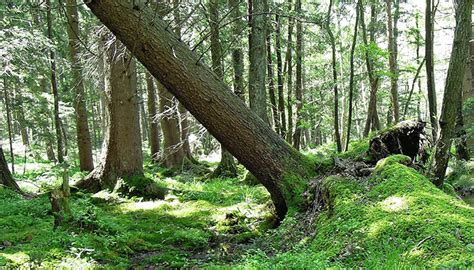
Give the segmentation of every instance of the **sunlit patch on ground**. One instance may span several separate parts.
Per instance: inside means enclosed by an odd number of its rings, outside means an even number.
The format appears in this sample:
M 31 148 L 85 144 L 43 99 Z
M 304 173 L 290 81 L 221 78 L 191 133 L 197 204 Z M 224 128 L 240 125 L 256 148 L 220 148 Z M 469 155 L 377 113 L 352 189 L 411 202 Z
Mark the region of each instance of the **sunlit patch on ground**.
M 389 212 L 396 212 L 404 210 L 408 210 L 409 204 L 406 198 L 397 196 L 393 196 L 386 199 L 380 203 L 383 210 Z

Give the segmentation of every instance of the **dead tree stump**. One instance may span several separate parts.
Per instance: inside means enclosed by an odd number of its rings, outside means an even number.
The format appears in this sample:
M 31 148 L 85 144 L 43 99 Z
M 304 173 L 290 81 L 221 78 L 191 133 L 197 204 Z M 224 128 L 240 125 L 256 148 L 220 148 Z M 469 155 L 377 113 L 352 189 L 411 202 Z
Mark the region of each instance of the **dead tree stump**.
M 410 157 L 414 161 L 417 157 L 422 164 L 428 159 L 428 155 L 425 150 L 428 145 L 428 141 L 425 135 L 424 130 L 426 123 L 415 121 L 404 121 L 382 132 L 370 141 L 368 153 L 374 163 L 392 154 L 402 154 Z

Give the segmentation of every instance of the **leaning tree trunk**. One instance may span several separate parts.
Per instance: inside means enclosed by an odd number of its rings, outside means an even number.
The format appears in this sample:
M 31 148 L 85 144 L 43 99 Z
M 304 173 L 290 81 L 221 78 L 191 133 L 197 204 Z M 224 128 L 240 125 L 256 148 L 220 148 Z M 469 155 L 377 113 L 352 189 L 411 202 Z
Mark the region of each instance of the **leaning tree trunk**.
M 256 114 L 246 107 L 245 103 L 233 94 L 221 80 L 207 67 L 200 62 L 199 57 L 195 54 L 169 30 L 166 23 L 155 16 L 148 10 L 139 10 L 126 0 L 98 0 L 86 2 L 93 13 L 127 45 L 145 66 L 208 130 L 212 134 L 245 166 L 251 171 L 270 193 L 278 215 L 282 219 L 285 215 L 289 207 L 303 207 L 305 203 L 301 195 L 307 185 L 307 180 L 312 173 L 313 166 L 303 155 L 292 148 L 277 134 Z
M 435 177 L 434 182 L 437 186 L 443 186 L 445 175 L 449 159 L 449 152 L 455 132 L 455 121 L 457 109 L 459 108 L 459 101 L 462 97 L 462 89 L 464 73 L 467 64 L 466 57 L 469 52 L 468 47 L 468 43 L 470 36 L 472 0 L 459 0 L 456 11 L 456 25 L 452 50 L 446 81 L 442 110 L 439 122 L 440 126 L 440 131 L 439 138 L 436 144 L 434 156 L 433 172 Z
M 108 120 L 104 144 L 102 160 L 88 176 L 77 184 L 77 187 L 93 192 L 96 192 L 103 189 L 112 189 L 116 186 L 118 178 L 126 179 L 131 177 L 143 175 L 143 162 L 141 136 L 140 133 L 139 104 L 137 88 L 137 81 L 135 60 L 118 39 L 108 46 L 105 53 L 105 68 L 104 72 L 105 80 L 105 93 L 106 107 L 108 115 Z
M 0 185 L 2 185 L 12 189 L 17 192 L 23 195 L 24 195 L 24 193 L 20 188 L 16 182 L 15 182 L 11 173 L 8 167 L 8 165 L 6 161 L 2 147 L 2 145 L 0 145 Z
M 82 171 L 92 171 L 94 167 L 93 165 L 92 146 L 88 122 L 85 100 L 85 95 L 82 74 L 82 66 L 80 60 L 79 19 L 76 0 L 66 0 L 67 29 L 69 44 L 69 49 L 73 81 L 73 87 L 75 92 L 74 105 L 76 116 L 76 131 L 79 156 L 79 166 Z

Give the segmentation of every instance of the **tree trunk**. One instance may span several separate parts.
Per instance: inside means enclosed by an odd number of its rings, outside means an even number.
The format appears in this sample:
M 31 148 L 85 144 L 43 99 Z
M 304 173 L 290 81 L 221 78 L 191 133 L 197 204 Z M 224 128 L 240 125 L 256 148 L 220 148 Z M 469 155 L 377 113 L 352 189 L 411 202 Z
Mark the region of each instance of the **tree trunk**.
M 142 141 L 146 141 L 149 139 L 148 128 L 149 124 L 148 121 L 147 112 L 145 111 L 144 98 L 144 91 L 143 89 L 141 77 L 137 74 L 137 87 L 139 104 L 140 120 L 141 133 Z
M 179 129 L 179 124 L 177 112 L 177 104 L 173 96 L 161 83 L 157 81 L 157 85 L 159 97 L 160 125 L 162 130 L 163 140 L 163 155 L 161 160 L 162 166 L 173 169 L 181 169 L 184 165 L 186 157 L 181 143 L 181 139 Z
M 73 82 L 73 86 L 75 94 L 74 102 L 74 106 L 76 114 L 76 130 L 79 159 L 79 166 L 82 171 L 92 171 L 94 167 L 93 162 L 91 137 L 88 124 L 87 111 L 85 101 L 85 95 L 82 74 L 82 68 L 80 60 L 79 19 L 76 0 L 66 0 L 67 29 L 69 45 L 69 50 Z
M 353 105 L 354 80 L 354 57 L 355 49 L 357 41 L 358 28 L 360 12 L 361 8 L 359 7 L 363 4 L 361 4 L 361 0 L 358 0 L 356 8 L 356 19 L 354 28 L 353 37 L 350 54 L 350 67 L 349 90 L 349 104 L 348 121 L 347 134 L 346 138 L 345 151 L 348 151 L 350 139 L 352 121 Z
M 269 123 L 267 112 L 267 106 L 266 102 L 267 98 L 266 91 L 266 32 L 266 16 L 265 12 L 266 0 L 253 0 L 252 3 L 251 30 L 251 40 L 249 50 L 249 98 L 250 108 L 261 118 L 267 123 Z
M 57 158 L 59 163 L 62 163 L 64 160 L 63 155 L 64 153 L 63 140 L 61 132 L 59 110 L 59 97 L 57 84 L 56 71 L 56 66 L 55 55 L 54 51 L 50 47 L 49 51 L 51 74 L 51 87 L 53 96 L 54 108 L 54 123 L 56 135 L 57 143 Z M 47 31 L 48 39 L 54 44 L 53 38 L 52 19 L 52 11 L 51 13 L 52 6 L 50 0 L 46 0 L 47 12 Z
M 296 120 L 295 131 L 293 135 L 293 145 L 295 149 L 300 150 L 301 145 L 302 129 L 302 122 L 303 92 L 302 88 L 303 84 L 302 71 L 302 63 L 303 53 L 302 49 L 303 41 L 303 29 L 301 20 L 298 20 L 296 24 L 296 82 L 295 87 L 296 109 Z M 296 0 L 295 11 L 298 17 L 302 17 L 301 10 L 301 0 Z
M 333 79 L 334 101 L 334 133 L 338 153 L 342 150 L 341 138 L 339 130 L 339 103 L 338 86 L 336 54 L 336 48 L 335 39 L 331 29 L 331 13 L 333 4 L 333 0 L 330 1 L 327 14 L 326 29 L 328 33 L 331 45 L 332 55 L 332 67 Z
M 153 162 L 157 162 L 158 160 L 160 148 L 160 137 L 159 126 L 157 118 L 157 108 L 156 104 L 157 102 L 156 89 L 153 80 L 153 76 L 146 71 L 147 95 L 147 106 L 149 123 L 150 143 L 149 141 L 150 147 L 150 155 Z
M 12 189 L 17 192 L 23 195 L 24 195 L 24 193 L 20 188 L 16 182 L 14 180 L 12 174 L 11 174 L 6 161 L 3 150 L 2 145 L 0 145 L 0 185 L 2 185 Z
M 274 123 L 275 131 L 280 134 L 281 133 L 280 128 L 281 130 L 280 123 L 280 118 L 278 112 L 276 95 L 275 94 L 274 75 L 272 55 L 271 46 L 271 33 L 270 28 L 269 26 L 267 33 L 266 41 L 267 51 L 267 71 L 268 87 L 270 99 L 273 122 Z
M 140 132 L 139 98 L 138 96 L 136 66 L 131 54 L 122 44 L 119 40 L 115 40 L 106 48 L 104 73 L 105 79 L 105 97 L 108 120 L 103 149 L 102 159 L 93 171 L 84 179 L 77 184 L 77 187 L 87 190 L 91 192 L 96 192 L 103 189 L 112 189 L 116 186 L 118 178 L 127 179 L 136 176 L 143 176 L 143 167 L 142 144 Z M 114 38 L 111 34 L 109 38 Z
M 275 49 L 277 57 L 277 73 L 278 105 L 278 111 L 280 118 L 280 135 L 284 138 L 286 134 L 286 124 L 285 111 L 284 90 L 283 69 L 282 64 L 281 41 L 281 22 L 279 14 L 277 12 L 276 16 L 275 43 L 276 48 Z
M 293 149 L 260 118 L 257 114 L 253 112 L 237 97 L 231 92 L 221 80 L 199 61 L 199 57 L 193 53 L 190 49 L 173 34 L 167 31 L 167 24 L 155 16 L 148 10 L 136 10 L 127 0 L 95 0 L 87 3 L 94 14 L 126 44 L 154 76 L 162 82 L 164 86 L 174 94 L 178 99 L 241 163 L 248 168 L 267 189 L 270 193 L 279 218 L 283 219 L 289 207 L 303 207 L 305 203 L 301 195 L 307 186 L 308 180 L 314 169 L 313 165 L 301 154 Z
M 386 0 L 387 23 L 389 60 L 390 77 L 391 97 L 393 117 L 392 119 L 395 121 L 395 124 L 399 122 L 399 114 L 398 89 L 398 79 L 397 56 L 397 45 L 395 39 L 396 35 L 395 33 L 396 29 L 394 29 L 392 19 L 392 9 L 391 0 Z M 390 115 L 387 117 L 391 117 Z
M 426 61 L 427 83 L 428 102 L 429 110 L 429 116 L 432 129 L 432 138 L 435 142 L 437 138 L 438 125 L 437 120 L 437 105 L 435 83 L 434 73 L 433 40 L 433 34 L 434 18 L 433 13 L 432 0 L 426 0 L 425 21 L 425 55 Z
M 209 3 L 209 21 L 211 32 L 211 48 L 212 68 L 215 74 L 221 79 L 223 79 L 224 71 L 222 50 L 220 41 L 219 24 L 219 7 L 218 0 L 211 0 Z M 230 153 L 221 144 L 221 160 L 219 164 L 212 174 L 210 178 L 228 177 L 232 178 L 237 176 L 237 171 L 234 159 Z
M 233 87 L 233 92 L 245 102 L 245 91 L 243 74 L 244 72 L 244 67 L 242 47 L 240 40 L 240 35 L 244 26 L 242 25 L 241 20 L 242 15 L 239 7 L 240 1 L 238 0 L 229 0 L 228 4 L 231 11 L 231 16 L 233 21 L 232 28 L 232 33 L 234 41 L 232 51 L 232 62 L 234 74 Z
M 435 177 L 434 182 L 438 187 L 443 185 L 446 171 L 449 159 L 449 151 L 451 147 L 452 140 L 455 134 L 455 123 L 456 113 L 459 107 L 459 101 L 462 97 L 462 89 L 464 72 L 467 65 L 466 58 L 469 52 L 468 43 L 470 35 L 472 4 L 472 0 L 459 0 L 457 4 L 456 13 L 456 25 L 452 50 L 451 57 L 448 69 L 442 108 L 439 122 L 440 126 L 440 135 L 436 145 L 434 156 L 433 172 Z
M 12 131 L 12 121 L 10 104 L 10 100 L 7 91 L 7 79 L 5 75 L 3 81 L 4 93 L 4 99 L 6 112 L 7 120 L 7 125 L 9 141 L 10 153 L 12 164 L 11 162 L 12 171 L 14 174 L 15 170 L 14 164 L 15 164 L 13 148 L 13 137 L 14 135 Z
M 293 62 L 292 64 L 293 44 L 292 37 L 293 31 L 294 19 L 291 15 L 288 20 L 288 28 L 287 49 L 285 63 L 286 67 L 285 68 L 287 75 L 287 109 L 288 117 L 287 115 L 288 123 L 288 127 L 286 137 L 286 141 L 291 142 L 293 131 L 293 102 L 292 98 L 293 84 Z M 291 13 L 292 4 L 292 0 L 288 0 L 288 9 Z

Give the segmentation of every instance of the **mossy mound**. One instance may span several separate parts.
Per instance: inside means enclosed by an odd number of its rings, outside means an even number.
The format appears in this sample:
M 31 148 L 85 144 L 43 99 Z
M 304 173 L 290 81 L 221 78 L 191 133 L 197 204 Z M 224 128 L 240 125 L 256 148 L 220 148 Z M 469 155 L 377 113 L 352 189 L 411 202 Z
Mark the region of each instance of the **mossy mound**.
M 378 171 L 366 184 L 340 177 L 330 177 L 325 180 L 324 185 L 330 195 L 330 210 L 322 214 L 317 225 L 317 234 L 310 248 L 315 251 L 322 251 L 323 255 L 348 266 L 361 266 L 371 268 L 385 266 L 406 266 L 462 268 L 474 266 L 473 246 L 474 238 L 474 209 L 457 199 L 436 188 L 428 179 L 415 170 L 399 163 L 408 161 L 406 157 L 400 155 L 390 157 L 376 166 Z
M 136 176 L 132 177 L 128 177 L 123 179 L 119 179 L 115 187 L 114 191 L 125 195 L 132 196 L 142 197 L 146 199 L 164 199 L 166 192 L 166 188 L 158 185 L 153 179 L 141 176 Z

